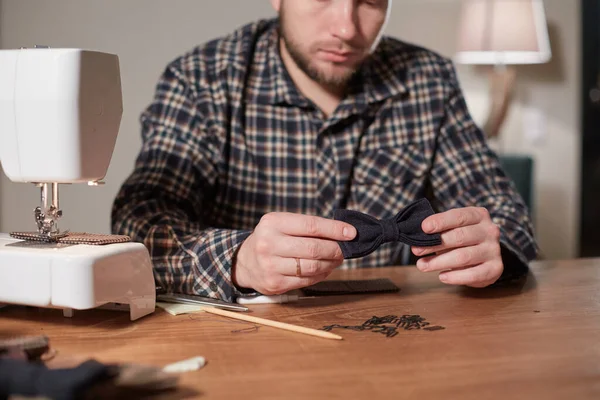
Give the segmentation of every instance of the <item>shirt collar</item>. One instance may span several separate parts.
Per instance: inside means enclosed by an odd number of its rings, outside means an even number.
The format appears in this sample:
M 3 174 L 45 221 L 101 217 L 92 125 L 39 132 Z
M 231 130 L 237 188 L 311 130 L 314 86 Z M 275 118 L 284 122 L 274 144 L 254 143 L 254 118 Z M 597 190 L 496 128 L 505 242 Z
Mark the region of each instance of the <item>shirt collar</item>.
M 373 53 L 361 69 L 361 72 L 364 84 L 363 88 L 366 98 L 366 103 L 374 103 L 405 93 L 407 90 L 406 79 L 407 81 L 406 66 L 398 62 L 398 57 L 391 57 L 386 41 L 384 39 L 381 43 L 377 51 Z

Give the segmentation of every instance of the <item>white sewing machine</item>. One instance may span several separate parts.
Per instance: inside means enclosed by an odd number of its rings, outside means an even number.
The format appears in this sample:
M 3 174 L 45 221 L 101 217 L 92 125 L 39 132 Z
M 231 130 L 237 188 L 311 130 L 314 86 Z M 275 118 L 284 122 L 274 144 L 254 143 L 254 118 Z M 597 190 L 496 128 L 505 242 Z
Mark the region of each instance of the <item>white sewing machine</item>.
M 4 172 L 11 181 L 35 184 L 40 188 L 41 204 L 32 210 L 31 223 L 24 224 L 24 231 L 33 231 L 34 240 L 19 240 L 8 234 L 0 234 L 0 303 L 4 303 L 64 309 L 64 316 L 72 316 L 73 311 L 111 305 L 129 305 L 131 321 L 154 312 L 156 295 L 151 260 L 144 244 L 131 242 L 97 245 L 60 243 L 70 233 L 57 229 L 60 216 L 58 184 L 80 184 L 98 185 L 105 176 L 111 159 L 122 116 L 122 99 L 119 62 L 117 55 L 85 50 L 36 48 L 0 51 L 0 159 Z

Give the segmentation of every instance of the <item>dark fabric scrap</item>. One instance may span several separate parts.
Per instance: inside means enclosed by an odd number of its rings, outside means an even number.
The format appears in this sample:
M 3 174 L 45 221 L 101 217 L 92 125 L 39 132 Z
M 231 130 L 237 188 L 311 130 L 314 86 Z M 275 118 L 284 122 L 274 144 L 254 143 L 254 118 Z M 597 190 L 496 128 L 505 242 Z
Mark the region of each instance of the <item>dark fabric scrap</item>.
M 7 358 L 0 358 L 0 399 L 7 399 L 10 395 L 31 396 L 43 396 L 57 400 L 68 400 L 81 398 L 85 390 L 95 383 L 111 377 L 109 368 L 104 365 L 93 360 L 86 361 L 75 368 L 63 369 L 49 369 L 42 364 Z

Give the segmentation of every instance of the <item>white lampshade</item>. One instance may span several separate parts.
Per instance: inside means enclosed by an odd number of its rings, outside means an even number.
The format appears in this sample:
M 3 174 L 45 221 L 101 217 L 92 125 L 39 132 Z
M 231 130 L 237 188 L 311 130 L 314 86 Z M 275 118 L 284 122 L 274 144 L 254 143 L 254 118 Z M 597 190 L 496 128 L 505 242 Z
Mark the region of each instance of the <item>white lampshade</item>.
M 543 0 L 463 0 L 458 40 L 458 46 L 454 61 L 464 64 L 535 64 L 548 62 L 551 57 L 551 52 L 544 7 Z

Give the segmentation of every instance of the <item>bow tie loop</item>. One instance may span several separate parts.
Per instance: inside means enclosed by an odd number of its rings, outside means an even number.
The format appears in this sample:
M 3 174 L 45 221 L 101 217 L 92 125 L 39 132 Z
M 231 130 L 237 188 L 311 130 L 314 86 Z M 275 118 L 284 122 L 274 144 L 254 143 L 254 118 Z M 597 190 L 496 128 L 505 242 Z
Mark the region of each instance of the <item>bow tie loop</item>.
M 400 236 L 400 231 L 398 225 L 395 220 L 382 220 L 377 222 L 381 223 L 380 224 L 382 229 L 382 242 L 385 243 L 390 242 L 397 241 Z

